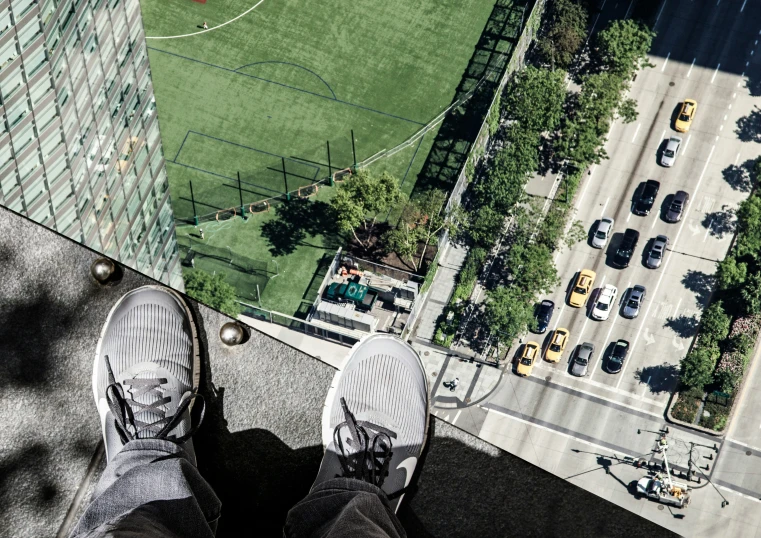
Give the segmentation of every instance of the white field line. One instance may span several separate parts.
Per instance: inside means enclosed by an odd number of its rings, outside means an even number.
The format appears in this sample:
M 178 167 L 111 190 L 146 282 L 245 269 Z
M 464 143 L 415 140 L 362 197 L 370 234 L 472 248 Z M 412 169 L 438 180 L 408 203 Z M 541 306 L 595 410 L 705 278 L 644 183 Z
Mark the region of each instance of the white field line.
M 215 27 L 210 28 L 196 32 L 182 35 L 168 36 L 146 36 L 145 39 L 154 39 L 158 40 L 163 39 L 174 39 L 188 37 L 202 34 L 216 30 L 225 26 L 237 20 L 246 15 L 252 11 L 265 1 L 261 0 L 252 7 L 236 17 Z

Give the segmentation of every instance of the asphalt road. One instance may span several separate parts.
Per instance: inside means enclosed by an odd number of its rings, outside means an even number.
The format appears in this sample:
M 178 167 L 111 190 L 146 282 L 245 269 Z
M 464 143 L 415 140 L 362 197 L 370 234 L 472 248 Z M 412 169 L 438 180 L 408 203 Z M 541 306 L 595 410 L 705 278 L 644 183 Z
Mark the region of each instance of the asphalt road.
M 568 470 L 584 458 L 578 444 L 596 447 L 594 457 L 635 457 L 649 452 L 663 426 L 666 406 L 677 381 L 679 360 L 687 353 L 701 314 L 713 291 L 716 262 L 724 257 L 731 243 L 734 223 L 733 211 L 748 194 L 750 187 L 742 165 L 761 154 L 756 127 L 744 121 L 761 101 L 751 90 L 760 74 L 761 3 L 742 0 L 666 0 L 659 9 L 656 40 L 649 56 L 654 66 L 639 72 L 628 95 L 638 101 L 638 120 L 629 124 L 615 123 L 605 146 L 610 158 L 592 169 L 575 200 L 576 216 L 592 234 L 601 216 L 615 218 L 614 235 L 606 249 L 596 250 L 587 242 L 559 252 L 555 260 L 563 284 L 549 296 L 557 306 L 550 327 L 569 328 L 571 340 L 559 364 L 539 362 L 529 380 L 507 374 L 489 402 L 463 416 L 458 425 L 563 477 L 576 476 Z M 681 534 L 693 536 L 755 536 L 761 522 L 761 448 L 761 419 L 756 411 L 761 405 L 760 368 L 754 368 L 726 441 L 671 426 L 670 438 L 679 451 L 673 457 L 685 466 L 688 458 L 699 463 L 714 482 L 696 490 L 687 517 L 680 518 L 632 501 L 624 486 L 608 474 L 600 480 L 574 481 Z M 616 308 L 607 321 L 593 321 L 589 315 L 596 292 L 605 284 L 617 286 L 619 301 L 635 283 L 647 287 L 646 300 L 637 319 L 624 319 Z M 597 273 L 593 294 L 585 309 L 567 306 L 567 296 L 579 270 L 590 269 Z M 619 269 L 610 264 L 617 245 L 627 227 L 640 231 L 640 240 L 629 268 Z M 643 183 L 651 178 L 660 182 L 660 191 L 649 216 L 635 216 L 630 210 Z M 569 361 L 576 347 L 586 341 L 596 346 L 587 377 L 577 378 L 569 374 Z M 632 348 L 622 371 L 614 375 L 605 371 L 607 355 L 617 338 L 629 341 Z M 685 97 L 699 102 L 695 120 L 688 133 L 679 135 L 673 128 L 676 113 Z M 681 222 L 671 225 L 661 217 L 677 190 L 688 191 L 691 201 Z M 663 234 L 671 240 L 660 269 L 648 269 L 643 263 L 653 237 Z M 659 165 L 664 142 L 674 134 L 683 137 L 681 150 L 672 169 Z M 622 10 L 631 4 L 608 0 L 600 18 L 611 16 L 605 10 Z M 549 334 L 528 336 L 546 348 Z M 725 497 L 731 504 L 720 507 Z

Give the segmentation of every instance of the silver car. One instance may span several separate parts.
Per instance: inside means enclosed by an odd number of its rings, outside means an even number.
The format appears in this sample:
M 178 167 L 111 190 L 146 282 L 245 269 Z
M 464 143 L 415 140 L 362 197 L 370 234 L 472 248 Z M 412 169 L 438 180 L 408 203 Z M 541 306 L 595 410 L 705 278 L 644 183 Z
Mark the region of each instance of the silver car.
M 682 141 L 682 137 L 673 136 L 669 138 L 669 139 L 661 159 L 661 164 L 666 167 L 672 167 L 674 163 L 680 147 Z
M 601 220 L 596 230 L 591 243 L 594 248 L 604 248 L 612 232 L 615 220 L 604 216 Z
M 591 362 L 594 351 L 594 344 L 585 341 L 578 349 L 573 361 L 570 373 L 575 376 L 582 377 L 587 375 L 589 364 Z
M 658 235 L 655 239 L 647 258 L 646 265 L 648 268 L 655 269 L 661 265 L 667 247 L 669 243 L 668 237 L 664 235 Z
M 646 295 L 646 287 L 639 285 L 635 285 L 629 292 L 628 296 L 625 301 L 622 315 L 627 318 L 632 319 L 637 317 L 640 311 Z

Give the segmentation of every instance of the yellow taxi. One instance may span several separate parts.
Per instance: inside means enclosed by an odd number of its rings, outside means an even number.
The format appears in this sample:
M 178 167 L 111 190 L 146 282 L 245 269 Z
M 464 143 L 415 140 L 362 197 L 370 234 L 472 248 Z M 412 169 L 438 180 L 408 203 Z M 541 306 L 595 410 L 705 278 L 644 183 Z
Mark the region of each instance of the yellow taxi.
M 569 333 L 568 329 L 562 328 L 557 328 L 553 334 L 550 343 L 545 353 L 545 359 L 550 362 L 558 363 L 569 339 Z
M 518 363 L 516 370 L 518 375 L 526 377 L 530 375 L 533 369 L 537 357 L 539 353 L 539 344 L 530 340 L 524 346 L 523 351 Z
M 685 99 L 675 122 L 675 129 L 679 132 L 685 133 L 689 131 L 692 122 L 697 108 L 697 101 L 690 99 Z
M 593 270 L 584 269 L 579 274 L 574 285 L 569 298 L 568 304 L 573 307 L 582 307 L 586 303 L 591 291 L 597 274 Z

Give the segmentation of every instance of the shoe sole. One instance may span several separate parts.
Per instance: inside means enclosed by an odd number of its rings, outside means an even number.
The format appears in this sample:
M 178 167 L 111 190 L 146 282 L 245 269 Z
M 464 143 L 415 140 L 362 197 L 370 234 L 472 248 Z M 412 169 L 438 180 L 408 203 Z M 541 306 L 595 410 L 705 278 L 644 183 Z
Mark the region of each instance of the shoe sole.
M 330 424 L 331 409 L 340 380 L 345 367 L 360 345 L 367 341 L 367 337 L 355 344 L 347 355 L 342 361 L 340 367 L 335 374 L 333 378 L 325 400 L 322 416 L 322 433 L 323 451 L 326 451 L 328 446 L 333 440 L 333 433 L 334 429 Z M 430 393 L 428 379 L 425 373 L 425 369 L 418 353 L 405 340 L 398 339 L 412 351 L 417 360 L 423 374 L 426 397 L 426 417 L 423 442 L 418 457 L 418 464 L 425 449 L 428 438 L 430 419 Z M 404 495 L 399 498 L 397 506 L 401 505 Z
M 122 301 L 132 294 L 142 289 L 154 289 L 169 293 L 176 299 L 183 308 L 189 321 L 191 333 L 193 352 L 193 364 L 192 379 L 193 389 L 197 389 L 200 381 L 200 350 L 197 329 L 190 309 L 182 296 L 173 289 L 157 285 L 146 285 L 128 292 L 119 299 L 111 309 L 103 326 L 97 344 L 93 363 L 92 384 L 93 394 L 96 405 L 98 408 L 99 400 L 97 387 L 98 369 L 100 363 L 102 343 L 114 312 L 121 305 Z M 192 410 L 195 400 L 192 400 L 189 406 L 189 411 Z

